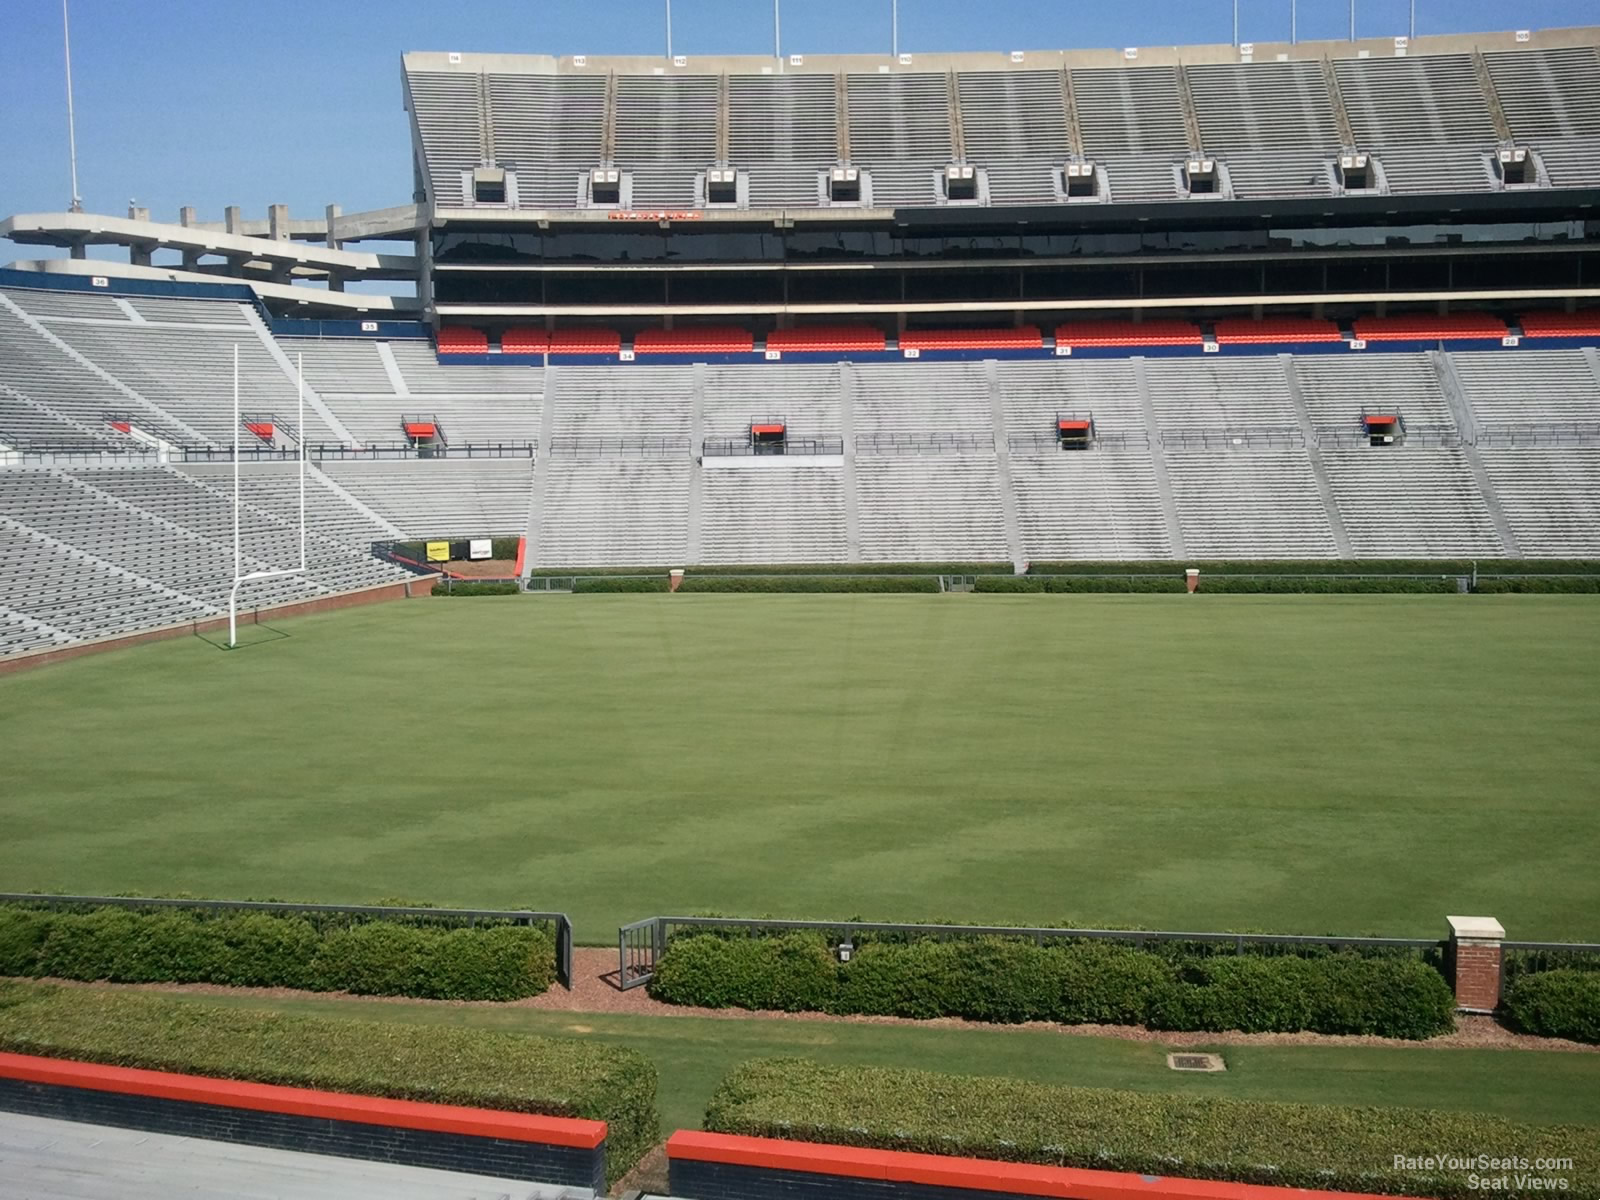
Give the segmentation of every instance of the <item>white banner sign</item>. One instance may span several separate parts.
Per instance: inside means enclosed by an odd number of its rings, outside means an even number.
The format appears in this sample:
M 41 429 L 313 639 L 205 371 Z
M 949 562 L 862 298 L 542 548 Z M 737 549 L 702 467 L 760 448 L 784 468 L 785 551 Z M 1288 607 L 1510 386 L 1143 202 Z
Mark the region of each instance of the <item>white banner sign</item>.
M 488 539 L 471 539 L 469 546 L 469 559 L 474 560 L 486 560 L 492 558 L 492 541 Z

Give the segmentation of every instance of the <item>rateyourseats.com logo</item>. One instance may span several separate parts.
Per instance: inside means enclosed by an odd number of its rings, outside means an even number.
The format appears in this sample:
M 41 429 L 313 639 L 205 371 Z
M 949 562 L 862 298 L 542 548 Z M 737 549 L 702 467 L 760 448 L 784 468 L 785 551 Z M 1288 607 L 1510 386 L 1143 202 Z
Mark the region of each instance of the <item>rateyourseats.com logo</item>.
M 1574 1166 L 1573 1158 L 1545 1157 L 1499 1156 L 1491 1154 L 1451 1154 L 1413 1155 L 1396 1154 L 1393 1160 L 1393 1168 L 1397 1170 L 1465 1175 L 1462 1183 L 1471 1191 L 1522 1193 L 1546 1191 L 1557 1192 L 1570 1190 L 1569 1178 Z

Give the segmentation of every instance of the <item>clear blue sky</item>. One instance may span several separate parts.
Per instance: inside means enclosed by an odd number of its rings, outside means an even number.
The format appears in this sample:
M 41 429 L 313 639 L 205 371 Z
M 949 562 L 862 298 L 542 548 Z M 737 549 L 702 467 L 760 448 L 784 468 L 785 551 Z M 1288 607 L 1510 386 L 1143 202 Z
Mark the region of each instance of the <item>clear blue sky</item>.
M 81 192 L 88 210 L 121 214 L 131 197 L 169 220 L 182 204 L 195 204 L 204 219 L 220 219 L 223 205 L 238 204 L 257 217 L 274 201 L 310 215 L 335 202 L 352 211 L 410 201 L 409 131 L 401 106 L 399 55 L 411 49 L 547 53 L 660 54 L 664 49 L 662 0 L 72 0 Z M 910 52 L 1212 43 L 1231 37 L 1232 0 L 900 0 L 901 50 Z M 0 214 L 64 210 L 69 200 L 60 0 L 0 0 Z M 889 48 L 889 0 L 783 0 L 784 52 L 884 52 Z M 772 36 L 769 0 L 674 0 L 674 50 L 681 54 L 770 53 Z M 1419 33 L 1578 25 L 1600 20 L 1597 0 L 1417 0 Z M 1240 0 L 1243 40 L 1287 40 L 1290 0 Z M 1304 39 L 1346 36 L 1347 0 L 1299 0 L 1299 35 Z M 1386 36 L 1406 32 L 1408 0 L 1357 0 L 1361 36 Z M 0 242 L 0 262 L 40 253 Z

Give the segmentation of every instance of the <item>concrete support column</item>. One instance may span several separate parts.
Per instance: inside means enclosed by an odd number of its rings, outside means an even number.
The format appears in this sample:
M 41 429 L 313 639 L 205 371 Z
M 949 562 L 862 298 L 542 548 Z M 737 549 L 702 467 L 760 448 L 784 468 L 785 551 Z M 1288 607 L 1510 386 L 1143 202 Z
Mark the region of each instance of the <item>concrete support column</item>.
M 128 217 L 130 220 L 143 221 L 150 221 L 149 208 L 130 205 L 128 211 Z
M 290 240 L 290 230 L 289 207 L 284 204 L 272 204 L 268 210 L 269 236 L 272 240 L 285 241 Z
M 153 252 L 155 248 L 151 243 L 138 243 L 130 246 L 129 251 L 131 265 L 149 267 L 153 265 Z
M 342 206 L 335 204 L 326 205 L 325 214 L 327 229 L 326 246 L 331 249 L 338 249 L 342 246 L 335 235 L 335 225 L 337 220 L 342 214 Z
M 72 260 L 86 260 L 86 245 L 81 241 L 74 241 L 69 248 L 69 255 Z
M 194 227 L 197 223 L 197 212 L 195 207 L 191 206 L 184 206 L 180 208 L 179 217 L 179 222 L 182 227 Z
M 242 233 L 242 220 L 240 206 L 226 206 L 225 211 L 225 231 L 231 235 L 237 235 Z
M 1498 1006 L 1501 986 L 1502 952 L 1505 930 L 1498 920 L 1490 917 L 1447 916 L 1451 932 L 1449 957 L 1452 981 L 1458 1009 L 1471 1013 L 1492 1013 Z

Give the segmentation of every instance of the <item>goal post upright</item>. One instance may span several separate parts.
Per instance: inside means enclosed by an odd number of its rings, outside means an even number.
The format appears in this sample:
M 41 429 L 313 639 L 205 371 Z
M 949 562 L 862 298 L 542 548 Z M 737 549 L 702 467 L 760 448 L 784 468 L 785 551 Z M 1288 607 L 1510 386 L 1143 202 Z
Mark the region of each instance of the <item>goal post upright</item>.
M 304 416 L 303 353 L 296 353 L 297 418 L 295 432 L 299 447 L 298 491 L 300 561 L 297 568 L 275 569 L 243 573 L 241 519 L 242 511 L 240 465 L 241 451 L 239 435 L 241 424 L 239 387 L 239 346 L 235 344 L 233 358 L 233 442 L 234 570 L 229 596 L 229 630 L 228 649 L 237 648 L 237 600 L 241 585 L 248 581 L 308 574 L 308 552 L 306 514 L 306 480 L 307 450 Z

